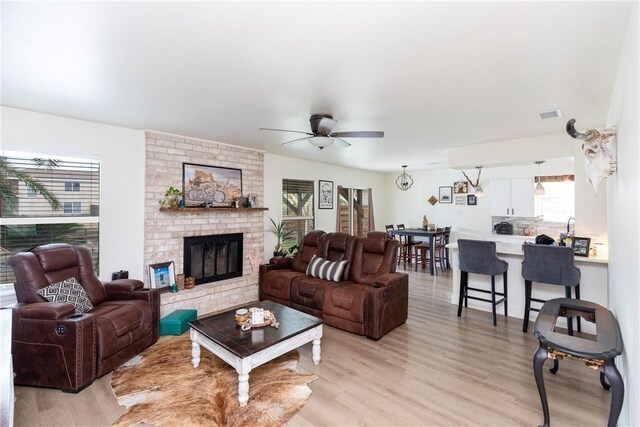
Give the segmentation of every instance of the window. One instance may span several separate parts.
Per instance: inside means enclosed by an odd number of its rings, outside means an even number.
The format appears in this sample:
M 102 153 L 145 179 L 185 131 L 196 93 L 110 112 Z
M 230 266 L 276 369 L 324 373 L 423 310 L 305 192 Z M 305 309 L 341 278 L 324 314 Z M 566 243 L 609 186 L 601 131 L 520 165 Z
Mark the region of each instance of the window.
M 37 191 L 34 187 L 30 185 L 26 185 L 27 191 L 27 197 L 32 198 L 37 197 L 38 195 Z
M 282 215 L 285 225 L 285 232 L 293 231 L 289 238 L 283 245 L 286 251 L 293 246 L 298 244 L 305 235 L 310 231 L 314 229 L 314 181 L 299 180 L 291 179 L 283 179 L 282 202 Z
M 82 206 L 81 207 L 81 202 L 64 202 L 64 213 L 67 214 L 81 214 Z
M 339 231 L 345 232 L 358 237 L 366 237 L 369 231 L 369 191 L 365 189 L 343 188 L 339 187 L 338 198 L 338 207 L 340 216 Z
M 65 182 L 65 191 L 68 192 L 79 192 L 80 190 L 80 183 L 78 182 Z
M 545 190 L 545 195 L 534 195 L 535 216 L 541 216 L 544 221 L 549 222 L 557 222 L 566 223 L 567 219 L 575 216 L 575 184 L 572 176 L 544 177 L 540 178 Z
M 86 246 L 90 249 L 97 273 L 99 257 L 99 211 L 100 189 L 100 163 L 94 160 L 76 159 L 45 158 L 34 154 L 0 152 L 0 182 L 4 183 L 0 203 L 0 283 L 12 283 L 15 279 L 11 268 L 5 264 L 7 258 L 14 254 L 45 243 L 60 242 Z M 56 199 L 59 205 L 56 209 L 50 201 Z M 66 191 L 73 191 L 72 195 Z

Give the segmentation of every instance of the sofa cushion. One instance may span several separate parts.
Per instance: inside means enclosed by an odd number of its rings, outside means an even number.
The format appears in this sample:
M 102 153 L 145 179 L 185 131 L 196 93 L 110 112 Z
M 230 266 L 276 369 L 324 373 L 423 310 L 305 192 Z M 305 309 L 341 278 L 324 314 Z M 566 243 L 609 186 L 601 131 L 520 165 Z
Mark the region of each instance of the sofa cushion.
M 323 306 L 324 321 L 327 325 L 362 335 L 366 335 L 365 308 L 368 285 L 347 282 L 339 284 L 333 284 L 325 288 L 325 292 Z
M 342 280 L 345 269 L 348 263 L 346 260 L 340 261 L 329 261 L 321 257 L 314 255 L 307 268 L 306 274 L 313 277 L 338 282 Z
M 61 281 L 50 285 L 37 291 L 44 298 L 51 302 L 56 302 L 69 303 L 73 305 L 76 313 L 86 313 L 90 311 L 94 308 L 86 292 L 80 283 L 73 277 Z
M 300 305 L 312 308 L 321 312 L 323 307 L 324 291 L 325 287 L 334 283 L 320 278 L 316 278 L 307 276 L 303 276 L 293 280 L 291 287 L 291 294 L 290 298 L 292 303 L 300 304 Z
M 269 299 L 269 297 L 274 297 L 287 302 L 290 300 L 290 287 L 293 280 L 298 277 L 306 277 L 305 273 L 294 271 L 290 269 L 277 269 L 266 272 L 262 285 L 262 290 L 263 296 Z

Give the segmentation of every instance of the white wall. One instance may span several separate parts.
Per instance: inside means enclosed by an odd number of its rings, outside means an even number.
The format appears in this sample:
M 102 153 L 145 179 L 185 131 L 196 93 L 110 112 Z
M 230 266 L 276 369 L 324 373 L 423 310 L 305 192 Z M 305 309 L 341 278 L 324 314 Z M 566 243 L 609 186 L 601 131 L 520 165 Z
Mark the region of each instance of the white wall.
M 624 347 L 624 355 L 618 359 L 617 364 L 625 380 L 625 403 L 618 425 L 640 425 L 640 341 L 637 336 L 640 329 L 640 293 L 638 284 L 640 275 L 639 260 L 640 229 L 638 223 L 640 219 L 639 203 L 640 195 L 640 155 L 638 146 L 640 142 L 639 121 L 640 112 L 639 105 L 639 29 L 638 16 L 640 12 L 638 3 L 634 2 L 631 11 L 608 114 L 607 125 L 616 125 L 618 130 L 617 141 L 613 145 L 617 152 L 618 172 L 607 179 L 608 197 L 609 255 L 610 259 L 608 283 L 610 307 L 618 319 L 622 332 Z
M 484 190 L 486 197 L 479 198 L 475 206 L 436 203 L 433 207 L 427 200 L 433 195 L 437 198 L 440 186 L 452 186 L 455 181 L 465 181 L 462 171 L 451 169 L 443 169 L 427 171 L 407 171 L 416 182 L 408 191 L 401 191 L 394 185 L 398 174 L 387 174 L 387 188 L 389 212 L 384 222 L 391 224 L 403 223 L 408 227 L 421 226 L 423 215 L 427 215 L 429 221 L 442 226 L 453 226 L 456 232 L 487 234 L 491 233 L 491 220 L 488 197 L 491 191 L 490 179 L 530 177 L 538 174 L 538 166 L 533 163 L 519 166 L 487 167 L 482 169 L 480 183 Z M 607 243 L 606 230 L 606 192 L 603 184 L 598 198 L 594 196 L 591 187 L 584 182 L 583 159 L 579 156 L 576 168 L 571 158 L 547 160 L 542 166 L 541 173 L 545 175 L 576 174 L 576 233 L 603 243 Z M 475 182 L 478 170 L 471 168 L 463 171 Z M 540 152 L 540 159 L 545 159 L 545 153 Z M 578 154 L 582 157 L 582 152 L 578 150 Z
M 386 174 L 348 168 L 317 162 L 301 160 L 266 153 L 264 157 L 264 195 L 265 207 L 270 208 L 265 217 L 265 230 L 269 222 L 269 216 L 277 221 L 282 218 L 282 178 L 314 180 L 317 192 L 318 179 L 334 181 L 334 209 L 326 210 L 317 209 L 317 199 L 315 203 L 315 228 L 329 232 L 335 231 L 337 208 L 336 193 L 338 185 L 353 188 L 372 188 L 376 229 L 384 230 L 384 219 L 387 215 L 388 202 L 385 196 L 385 185 Z M 275 237 L 270 233 L 265 233 L 265 261 L 271 257 L 276 243 Z
M 143 131 L 106 125 L 6 107 L 2 107 L 1 150 L 16 151 L 74 157 L 83 157 L 100 160 L 101 164 L 100 237 L 100 279 L 109 280 L 112 272 L 120 269 L 129 270 L 131 278 L 143 278 L 144 166 L 145 140 Z

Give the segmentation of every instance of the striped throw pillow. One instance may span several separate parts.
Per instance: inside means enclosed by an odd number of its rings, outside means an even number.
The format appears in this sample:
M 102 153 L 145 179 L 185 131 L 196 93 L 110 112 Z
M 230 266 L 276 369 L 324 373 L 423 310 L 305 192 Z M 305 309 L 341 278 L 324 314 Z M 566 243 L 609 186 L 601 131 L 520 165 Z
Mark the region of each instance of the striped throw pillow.
M 314 255 L 307 268 L 306 274 L 316 278 L 340 282 L 342 279 L 343 274 L 348 263 L 346 260 L 332 262 L 318 256 Z

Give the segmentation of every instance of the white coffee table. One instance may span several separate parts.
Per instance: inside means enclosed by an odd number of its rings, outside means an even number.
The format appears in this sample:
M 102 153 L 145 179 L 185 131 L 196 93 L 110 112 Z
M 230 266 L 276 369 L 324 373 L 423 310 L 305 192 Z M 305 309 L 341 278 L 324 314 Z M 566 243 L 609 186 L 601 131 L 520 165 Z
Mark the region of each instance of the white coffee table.
M 235 310 L 208 317 L 189 323 L 192 343 L 192 364 L 195 368 L 199 367 L 201 346 L 207 349 L 230 365 L 235 368 L 238 374 L 238 399 L 240 406 L 246 406 L 249 396 L 249 373 L 254 368 L 303 345 L 312 342 L 312 360 L 315 365 L 319 364 L 321 357 L 322 320 L 318 318 L 270 301 L 264 301 L 256 305 L 274 313 L 280 325 L 277 329 L 270 326 L 243 331 L 235 324 Z

